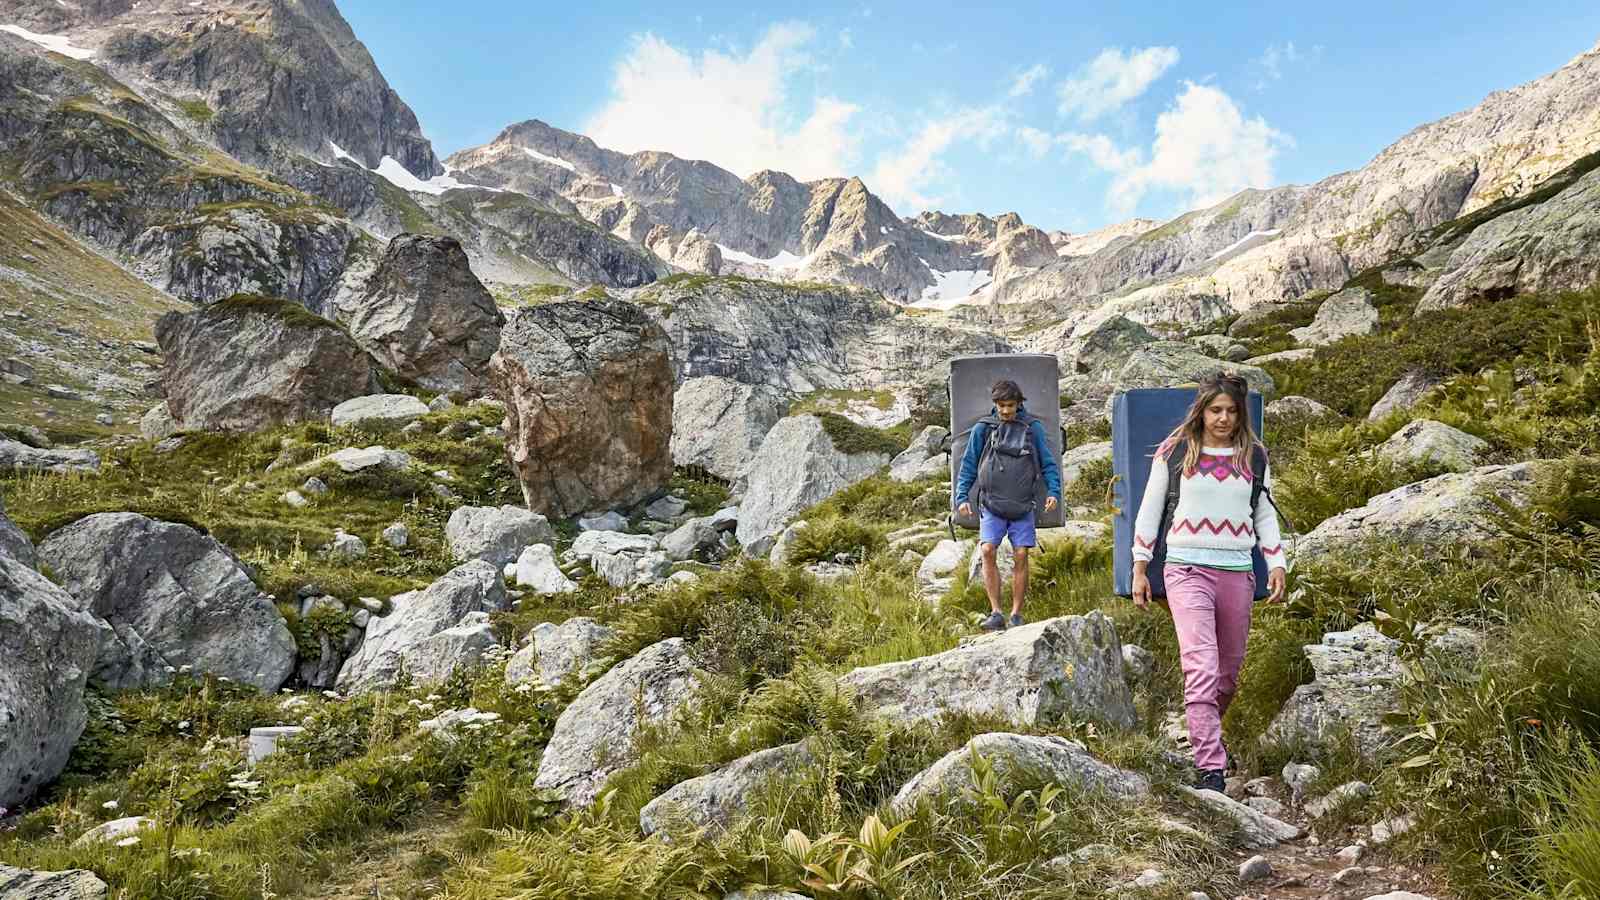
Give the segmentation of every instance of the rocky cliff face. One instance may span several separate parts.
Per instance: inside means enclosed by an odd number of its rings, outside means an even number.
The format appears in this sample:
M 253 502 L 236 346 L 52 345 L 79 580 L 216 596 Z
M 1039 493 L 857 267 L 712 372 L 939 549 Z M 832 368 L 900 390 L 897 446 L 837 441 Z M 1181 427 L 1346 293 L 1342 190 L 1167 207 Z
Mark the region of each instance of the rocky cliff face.
M 0 3 L 0 20 L 40 33 L 64 35 L 76 46 L 93 51 L 93 62 L 131 85 L 169 94 L 200 132 L 234 157 L 271 169 L 276 158 L 293 152 L 331 163 L 335 158 L 330 142 L 373 169 L 387 156 L 424 180 L 443 172 L 411 109 L 395 93 L 331 0 L 152 0 L 62 4 L 6 0 Z

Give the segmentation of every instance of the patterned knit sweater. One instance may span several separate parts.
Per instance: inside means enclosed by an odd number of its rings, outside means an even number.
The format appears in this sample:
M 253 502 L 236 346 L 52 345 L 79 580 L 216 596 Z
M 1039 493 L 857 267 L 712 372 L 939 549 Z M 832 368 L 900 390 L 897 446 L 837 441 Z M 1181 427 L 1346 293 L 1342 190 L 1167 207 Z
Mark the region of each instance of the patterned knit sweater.
M 1195 470 L 1184 475 L 1178 502 L 1166 539 L 1170 558 L 1193 562 L 1239 559 L 1248 564 L 1251 551 L 1259 541 L 1268 569 L 1285 567 L 1285 557 L 1277 516 L 1271 503 L 1263 497 L 1252 518 L 1250 510 L 1251 481 L 1234 463 L 1232 448 L 1204 448 Z M 1165 457 L 1155 457 L 1135 523 L 1133 559 L 1147 561 L 1152 558 L 1167 492 L 1168 472 Z M 1261 474 L 1266 487 L 1272 487 L 1270 468 Z

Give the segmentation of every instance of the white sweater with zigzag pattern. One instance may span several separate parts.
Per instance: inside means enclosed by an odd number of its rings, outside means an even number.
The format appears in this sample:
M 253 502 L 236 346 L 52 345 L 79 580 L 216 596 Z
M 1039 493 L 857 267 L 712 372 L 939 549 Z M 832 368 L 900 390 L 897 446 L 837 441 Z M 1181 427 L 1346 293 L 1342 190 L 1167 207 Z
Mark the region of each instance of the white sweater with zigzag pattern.
M 1169 548 L 1186 547 L 1250 552 L 1259 542 L 1269 570 L 1286 566 L 1278 520 L 1272 504 L 1263 498 L 1252 517 L 1250 509 L 1251 481 L 1234 464 L 1232 448 L 1203 448 L 1196 470 L 1183 475 L 1178 502 L 1166 540 Z M 1135 523 L 1133 559 L 1150 561 L 1160 526 L 1167 489 L 1168 471 L 1165 458 L 1155 456 Z M 1272 487 L 1270 465 L 1262 474 L 1265 486 Z

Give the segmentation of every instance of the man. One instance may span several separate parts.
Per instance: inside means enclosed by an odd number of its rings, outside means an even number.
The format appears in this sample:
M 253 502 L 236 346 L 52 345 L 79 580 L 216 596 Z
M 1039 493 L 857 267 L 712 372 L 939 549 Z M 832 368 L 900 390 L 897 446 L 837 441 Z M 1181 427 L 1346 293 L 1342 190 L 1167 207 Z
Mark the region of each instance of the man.
M 1042 475 L 1048 492 L 1044 510 L 1053 511 L 1061 501 L 1060 467 L 1049 447 L 1042 421 L 1026 412 L 1021 388 L 1013 381 L 1002 380 L 994 384 L 990 393 L 994 404 L 991 415 L 980 420 L 972 429 L 957 480 L 956 493 L 961 514 L 971 516 L 974 502 L 978 503 L 980 550 L 982 554 L 984 582 L 992 613 L 981 623 L 984 630 L 993 631 L 1025 624 L 1021 614 L 1028 582 L 1028 550 L 1037 545 L 1034 508 L 1038 476 Z M 1008 621 L 1000 604 L 1000 575 L 995 559 L 1000 541 L 1009 538 L 1014 557 L 1011 613 Z

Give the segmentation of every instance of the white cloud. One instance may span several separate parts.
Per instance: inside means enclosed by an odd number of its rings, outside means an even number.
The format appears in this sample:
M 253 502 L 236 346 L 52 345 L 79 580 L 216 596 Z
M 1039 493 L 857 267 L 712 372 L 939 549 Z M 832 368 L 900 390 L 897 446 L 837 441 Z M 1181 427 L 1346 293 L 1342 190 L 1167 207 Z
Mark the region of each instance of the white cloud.
M 962 110 L 928 122 L 900 149 L 878 158 L 867 186 L 891 205 L 903 209 L 925 209 L 939 204 L 940 198 L 925 193 L 933 183 L 949 174 L 940 156 L 956 142 L 970 140 L 985 148 L 1008 132 L 1003 112 L 995 106 Z
M 1054 138 L 1045 131 L 1029 126 L 1022 126 L 1017 129 L 1015 135 L 1017 139 L 1034 158 L 1040 158 L 1048 153 L 1054 142 Z
M 1193 209 L 1211 205 L 1247 187 L 1264 188 L 1273 185 L 1273 164 L 1280 148 L 1294 145 L 1291 137 L 1275 129 L 1259 116 L 1247 119 L 1232 98 L 1216 87 L 1185 82 L 1184 90 L 1156 122 L 1156 137 L 1147 156 L 1136 148 L 1122 149 L 1104 135 L 1063 135 L 1059 140 L 1070 150 L 1087 156 L 1096 166 L 1114 175 L 1108 194 L 1109 204 L 1120 213 L 1130 212 L 1150 191 L 1177 193 L 1184 208 Z
M 1125 54 L 1119 48 L 1107 48 L 1071 78 L 1061 83 L 1058 88 L 1060 114 L 1064 116 L 1076 115 L 1079 120 L 1087 122 L 1113 111 L 1141 95 L 1148 87 L 1179 60 L 1179 51 L 1173 47 L 1150 47 Z
M 1309 51 L 1300 50 L 1293 41 L 1287 41 L 1282 44 L 1270 44 L 1253 63 L 1261 74 L 1255 85 L 1256 90 L 1264 90 L 1269 82 L 1280 80 L 1283 76 L 1285 68 L 1295 65 L 1309 64 L 1320 59 L 1324 47 L 1319 44 L 1312 46 Z
M 1038 63 L 1016 76 L 1008 92 L 1008 96 L 1015 98 L 1029 94 L 1036 83 L 1047 76 L 1049 71 L 1048 67 L 1042 63 Z
M 708 160 L 743 177 L 764 169 L 780 169 L 802 180 L 836 176 L 851 169 L 858 156 L 859 140 L 849 126 L 859 107 L 835 97 L 819 97 L 799 115 L 792 113 L 788 87 L 791 78 L 818 68 L 804 49 L 816 36 L 809 24 L 791 22 L 773 25 L 747 54 L 706 49 L 697 55 L 684 52 L 650 33 L 636 37 L 628 54 L 616 65 L 610 100 L 583 125 L 582 131 L 601 145 L 624 152 L 664 150 L 686 158 Z

